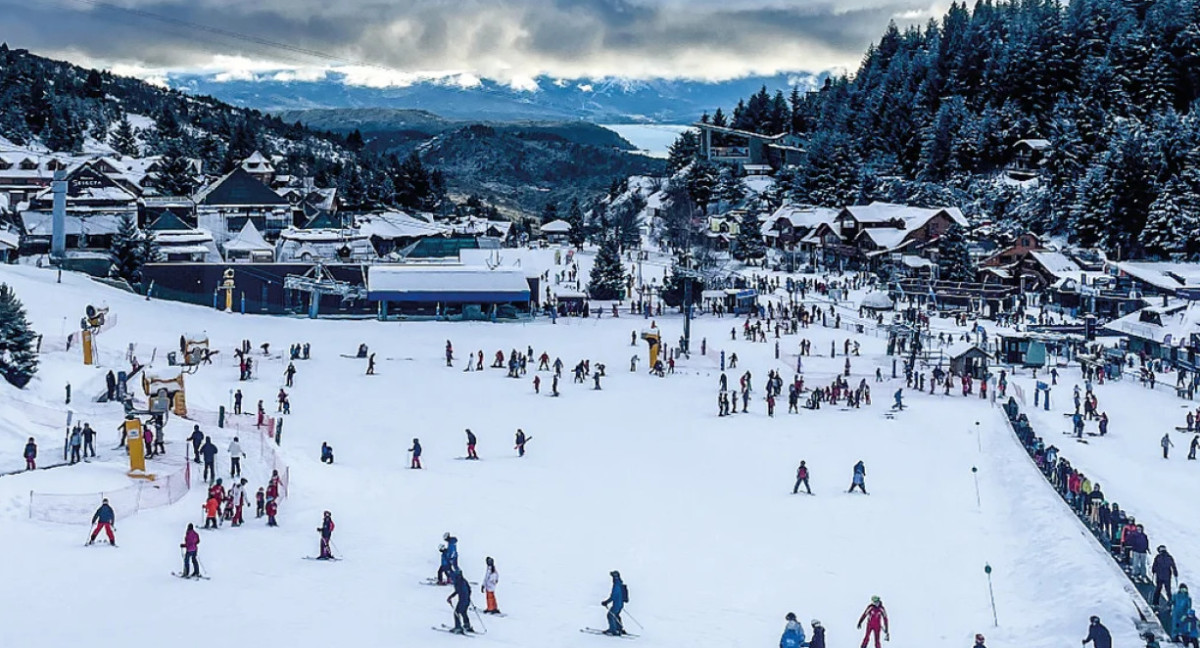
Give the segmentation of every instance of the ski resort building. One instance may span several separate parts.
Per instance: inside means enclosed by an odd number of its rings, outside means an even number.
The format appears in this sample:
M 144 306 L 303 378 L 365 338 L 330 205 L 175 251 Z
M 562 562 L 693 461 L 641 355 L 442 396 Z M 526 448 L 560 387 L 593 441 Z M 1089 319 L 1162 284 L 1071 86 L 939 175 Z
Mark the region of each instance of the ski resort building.
M 290 228 L 281 232 L 276 248 L 276 261 L 283 263 L 294 262 L 309 263 L 319 260 L 343 262 L 368 262 L 378 259 L 367 234 L 353 229 L 304 229 Z
M 139 208 L 138 197 L 99 170 L 92 161 L 80 163 L 66 171 L 66 216 L 65 223 L 66 243 L 67 249 L 102 251 L 107 252 L 123 218 L 131 218 L 136 224 Z M 41 190 L 19 210 L 26 253 L 48 253 L 52 235 L 53 207 L 53 191 L 49 188 Z
M 800 145 L 800 137 L 786 133 L 767 135 L 719 126 L 705 122 L 697 122 L 692 125 L 700 131 L 700 156 L 713 163 L 735 165 L 755 174 L 801 163 L 804 152 Z
M 246 223 L 251 222 L 267 241 L 276 240 L 282 231 L 294 225 L 295 208 L 287 200 L 240 166 L 199 192 L 194 198 L 198 226 L 213 233 L 218 245 L 222 245 L 236 234 L 242 231 Z
M 448 265 L 377 265 L 369 267 L 367 275 L 367 300 L 378 304 L 378 315 L 381 320 L 396 316 L 417 316 L 473 320 L 517 317 L 519 313 L 529 313 L 531 297 L 537 290 L 519 269 L 490 269 L 483 267 Z

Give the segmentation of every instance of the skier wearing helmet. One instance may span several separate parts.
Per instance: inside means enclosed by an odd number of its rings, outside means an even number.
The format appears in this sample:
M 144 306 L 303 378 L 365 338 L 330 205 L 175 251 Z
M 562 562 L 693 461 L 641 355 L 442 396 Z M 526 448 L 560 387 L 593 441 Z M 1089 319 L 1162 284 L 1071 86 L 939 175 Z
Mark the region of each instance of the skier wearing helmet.
M 819 620 L 814 619 L 811 621 L 812 629 L 812 641 L 808 644 L 810 648 L 825 648 L 825 629 Z
M 317 529 L 321 537 L 319 560 L 329 560 L 334 558 L 331 552 L 331 537 L 335 526 L 330 511 L 324 511 L 322 524 Z
M 1168 602 L 1171 598 L 1171 580 L 1178 577 L 1178 573 L 1174 559 L 1168 552 L 1165 546 L 1159 545 L 1151 568 L 1156 584 L 1152 605 L 1158 606 L 1160 601 L 1160 594 L 1165 591 Z
M 1081 643 L 1085 645 L 1091 642 L 1095 648 L 1112 648 L 1112 640 L 1111 635 L 1105 626 L 1101 624 L 1100 620 L 1098 616 L 1090 616 L 1089 634 Z
M 874 643 L 876 648 L 881 648 L 880 637 L 881 629 L 886 640 L 890 641 L 889 625 L 886 611 L 879 596 L 873 596 L 870 603 L 859 618 L 857 627 L 861 629 L 865 619 L 867 623 L 867 628 L 861 644 L 861 648 L 866 648 L 872 634 L 874 634 Z
M 972 648 L 986 648 L 984 641 L 985 641 L 983 634 L 975 634 L 975 642 Z
M 787 622 L 779 644 L 781 648 L 800 648 L 805 645 L 805 636 L 803 626 L 797 620 L 797 616 L 793 613 L 789 612 L 785 618 Z
M 458 562 L 457 539 L 448 532 L 443 533 L 443 539 L 446 543 L 446 559 L 450 568 L 456 572 L 459 568 Z

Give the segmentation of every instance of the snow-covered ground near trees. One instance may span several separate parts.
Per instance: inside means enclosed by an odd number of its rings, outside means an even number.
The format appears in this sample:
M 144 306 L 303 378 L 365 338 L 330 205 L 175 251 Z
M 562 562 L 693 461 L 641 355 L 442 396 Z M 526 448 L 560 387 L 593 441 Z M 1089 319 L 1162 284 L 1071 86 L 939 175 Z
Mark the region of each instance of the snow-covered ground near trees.
M 3 643 L 14 646 L 112 644 L 149 637 L 183 647 L 232 642 L 260 645 L 442 646 L 464 641 L 513 646 L 594 647 L 614 639 L 579 634 L 579 627 L 603 627 L 610 569 L 620 569 L 631 591 L 628 625 L 642 646 L 775 646 L 787 611 L 825 623 L 830 647 L 859 645 L 855 622 L 872 594 L 882 596 L 890 615 L 892 646 L 962 648 L 980 631 L 991 646 L 1058 647 L 1081 640 L 1090 614 L 1101 615 L 1121 646 L 1136 646 L 1133 606 L 1121 575 L 1045 483 L 1006 427 L 1001 412 L 982 399 L 906 394 L 907 410 L 885 419 L 897 381 L 871 382 L 876 366 L 891 374 L 881 338 L 859 335 L 863 356 L 852 358 L 852 383 L 868 376 L 874 404 L 851 412 L 834 407 L 788 415 L 785 395 L 773 419 L 766 416 L 762 390 L 768 369 L 792 379 L 798 336 L 783 336 L 779 361 L 773 345 L 729 340 L 738 319 L 703 316 L 693 323 L 694 349 L 705 339 L 708 353 L 681 360 L 674 375 L 658 378 L 645 374 L 646 346 L 629 340 L 650 322 L 630 316 L 498 324 L 313 320 L 230 314 L 118 292 L 79 276 L 20 266 L 2 266 L 0 280 L 13 286 L 44 338 L 40 373 L 24 391 L 0 386 L 0 470 L 19 470 L 22 441 L 32 434 L 50 462 L 61 452 L 64 385 L 72 383 L 74 413 L 100 431 L 100 458 L 92 463 L 0 477 L 0 554 L 6 556 L 0 605 L 10 612 Z M 160 366 L 183 332 L 205 331 L 220 356 L 186 379 L 188 406 L 198 412 L 213 412 L 241 387 L 248 410 L 261 398 L 272 412 L 286 362 L 265 360 L 254 380 L 240 383 L 230 351 L 244 338 L 281 352 L 294 342 L 311 342 L 313 359 L 299 362 L 280 454 L 291 465 L 291 488 L 275 530 L 252 518 L 246 526 L 201 533 L 200 558 L 212 581 L 175 580 L 184 526 L 199 522 L 203 490 L 197 478 L 191 493 L 174 505 L 139 513 L 117 522 L 119 549 L 83 546 L 87 527 L 28 520 L 28 492 L 89 493 L 127 484 L 114 430 L 121 419 L 119 406 L 93 403 L 109 368 L 122 368 L 131 342 L 139 359 Z M 507 618 L 484 617 L 488 635 L 468 640 L 431 631 L 430 626 L 451 622 L 446 590 L 420 583 L 437 571 L 437 545 L 446 530 L 460 538 L 461 563 L 473 581 L 482 578 L 485 556 L 494 556 L 500 573 L 498 600 Z M 542 372 L 542 395 L 533 394 L 531 373 L 516 381 L 497 369 L 464 373 L 464 356 L 482 349 L 487 366 L 496 352 L 530 347 L 566 363 L 559 399 L 548 396 L 550 375 Z M 106 304 L 119 319 L 98 338 L 102 366 L 88 368 L 64 340 L 88 304 Z M 740 356 L 731 384 L 747 369 L 754 374 L 751 414 L 715 416 L 721 350 Z M 828 383 L 846 359 L 822 356 L 848 332 L 817 327 L 800 332 L 813 341 L 814 356 L 803 359 L 807 385 Z M 337 564 L 300 560 L 317 552 L 316 526 L 324 509 L 335 516 Z M 583 358 L 608 365 L 602 391 L 571 382 L 570 367 Z M 173 417 L 167 427 L 168 460 L 177 462 L 192 422 Z M 1124 448 L 1088 445 L 1087 452 L 1113 451 L 1111 472 L 1135 449 L 1153 460 L 1153 439 Z M 811 468 L 815 496 L 791 495 L 795 465 L 803 458 Z M 252 492 L 266 480 L 255 440 L 241 439 L 252 457 L 246 469 Z M 866 461 L 869 496 L 845 494 L 854 461 Z M 362 342 L 377 354 L 379 376 L 364 376 L 364 361 L 346 357 Z M 1150 494 L 1134 474 L 1114 474 L 1108 489 Z M 1141 395 L 1120 384 L 1100 396 L 1135 408 Z M 682 330 L 679 315 L 655 318 L 671 347 Z M 406 469 L 412 437 L 424 443 L 424 471 Z M 463 461 L 466 427 L 478 434 L 480 462 Z M 984 564 L 992 565 L 999 626 L 993 627 Z M 518 427 L 531 436 L 526 457 L 518 459 L 511 443 Z M 219 465 L 232 432 L 204 425 L 220 449 Z M 338 463 L 328 467 L 317 460 L 322 440 L 334 446 Z M 459 357 L 450 369 L 442 358 L 447 339 Z M 1114 415 L 1114 438 L 1129 435 Z M 634 353 L 642 358 L 637 373 L 628 371 Z M 971 467 L 978 468 L 978 502 Z

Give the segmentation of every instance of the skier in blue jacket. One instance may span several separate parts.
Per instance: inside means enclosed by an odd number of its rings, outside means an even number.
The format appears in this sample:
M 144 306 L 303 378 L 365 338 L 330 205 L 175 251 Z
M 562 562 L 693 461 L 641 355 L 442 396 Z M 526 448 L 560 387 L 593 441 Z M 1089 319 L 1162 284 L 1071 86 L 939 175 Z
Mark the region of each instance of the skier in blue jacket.
M 805 645 L 805 636 L 803 626 L 798 622 L 795 614 L 790 612 L 785 617 L 787 622 L 779 644 L 780 648 L 800 648 Z
M 447 549 L 445 555 L 451 568 L 456 571 L 459 569 L 458 563 L 457 538 L 453 536 L 448 532 L 444 532 L 443 539 L 447 544 Z
M 615 570 L 609 573 L 613 580 L 612 590 L 609 598 L 600 604 L 608 607 L 607 619 L 609 627 L 604 634 L 616 636 L 626 634 L 620 616 L 627 599 L 625 586 L 618 571 Z
M 1171 637 L 1178 637 L 1180 628 L 1188 610 L 1192 608 L 1192 601 L 1186 585 L 1181 583 L 1172 598 L 1172 620 Z
M 1197 618 L 1194 610 L 1188 610 L 1186 617 L 1183 620 L 1179 629 L 1183 645 L 1195 648 L 1200 644 L 1200 622 Z

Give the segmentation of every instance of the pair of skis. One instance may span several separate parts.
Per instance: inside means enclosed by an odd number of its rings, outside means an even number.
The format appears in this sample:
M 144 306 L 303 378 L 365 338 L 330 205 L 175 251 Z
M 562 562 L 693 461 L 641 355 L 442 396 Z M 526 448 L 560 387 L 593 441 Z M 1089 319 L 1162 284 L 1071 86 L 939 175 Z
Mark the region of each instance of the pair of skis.
M 605 630 L 587 627 L 580 629 L 581 633 L 630 639 L 635 639 L 640 635 L 624 632 L 619 635 L 614 635 Z

